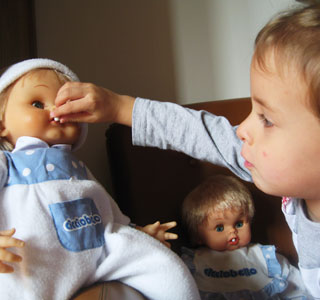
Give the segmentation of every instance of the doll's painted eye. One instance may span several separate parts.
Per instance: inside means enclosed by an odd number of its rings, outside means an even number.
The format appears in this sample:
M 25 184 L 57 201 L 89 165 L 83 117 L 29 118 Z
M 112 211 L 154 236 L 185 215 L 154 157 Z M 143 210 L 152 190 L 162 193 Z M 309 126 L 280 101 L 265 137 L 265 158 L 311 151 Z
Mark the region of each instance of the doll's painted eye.
M 32 103 L 32 107 L 33 106 L 40 109 L 44 109 L 44 107 L 43 103 L 42 103 L 39 101 L 35 101 Z
M 217 225 L 216 228 L 217 233 L 218 232 L 222 232 L 224 230 L 224 226 L 222 225 Z
M 235 226 L 236 228 L 240 228 L 243 227 L 243 221 L 238 221 Z

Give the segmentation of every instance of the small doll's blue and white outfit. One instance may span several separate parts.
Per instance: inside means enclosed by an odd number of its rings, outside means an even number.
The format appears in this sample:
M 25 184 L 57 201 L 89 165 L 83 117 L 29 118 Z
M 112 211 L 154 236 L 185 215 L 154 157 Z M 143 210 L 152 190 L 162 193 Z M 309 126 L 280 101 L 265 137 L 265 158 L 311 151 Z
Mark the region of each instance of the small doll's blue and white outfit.
M 188 266 L 196 281 L 202 299 L 226 299 L 230 300 L 247 299 L 307 299 L 305 291 L 300 289 L 299 286 L 303 285 L 301 279 L 298 269 L 292 266 L 284 256 L 276 253 L 275 246 L 255 244 L 250 244 L 246 247 L 231 251 L 215 251 L 205 247 L 194 249 L 182 248 L 182 258 Z
M 49 147 L 44 141 L 30 137 L 20 137 L 17 141 L 15 148 L 12 152 L 0 151 L 0 230 L 16 228 L 15 237 L 26 242 L 25 247 L 10 249 L 24 258 L 21 263 L 14 264 L 15 272 L 10 274 L 0 274 L 0 299 L 68 299 L 81 288 L 100 281 L 118 280 L 138 290 L 151 299 L 200 299 L 194 280 L 187 268 L 177 255 L 152 237 L 129 226 L 130 219 L 123 215 L 115 202 L 100 184 L 96 182 L 86 167 L 72 155 L 70 145 L 56 145 Z M 47 68 L 56 69 L 76 80 L 76 76 L 67 68 L 59 63 L 44 59 L 37 59 L 23 62 L 17 65 L 0 79 L 0 91 L 29 70 L 39 68 Z M 85 126 L 83 126 L 81 140 L 85 138 Z

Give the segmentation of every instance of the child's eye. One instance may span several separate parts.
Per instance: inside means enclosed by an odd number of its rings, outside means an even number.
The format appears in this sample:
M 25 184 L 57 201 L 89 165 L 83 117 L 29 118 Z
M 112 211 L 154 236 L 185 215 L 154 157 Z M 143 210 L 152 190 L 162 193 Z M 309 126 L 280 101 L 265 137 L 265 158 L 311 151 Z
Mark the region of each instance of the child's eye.
M 264 114 L 260 114 L 259 117 L 259 118 L 262 122 L 265 128 L 266 127 L 272 127 L 273 125 L 273 123 L 268 120 L 265 116 Z
M 215 229 L 216 229 L 217 232 L 222 232 L 224 230 L 224 226 L 222 225 L 217 225 Z
M 44 107 L 43 103 L 42 103 L 39 101 L 35 101 L 32 103 L 32 107 L 33 106 L 40 109 L 44 109 Z
M 243 221 L 238 221 L 235 226 L 237 228 L 239 228 L 243 227 L 244 224 Z

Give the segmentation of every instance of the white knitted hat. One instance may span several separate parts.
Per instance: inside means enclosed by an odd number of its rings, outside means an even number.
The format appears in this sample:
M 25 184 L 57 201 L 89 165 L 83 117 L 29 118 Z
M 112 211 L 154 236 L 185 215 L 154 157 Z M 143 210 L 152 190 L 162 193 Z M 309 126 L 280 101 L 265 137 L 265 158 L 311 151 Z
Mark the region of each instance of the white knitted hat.
M 72 81 L 79 81 L 79 79 L 75 73 L 66 66 L 58 62 L 48 59 L 38 58 L 30 59 L 22 61 L 11 66 L 4 72 L 0 78 L 0 93 L 2 93 L 6 88 L 23 75 L 27 73 L 32 70 L 37 69 L 44 68 L 57 70 L 65 75 Z M 85 123 L 81 123 L 81 132 L 78 141 L 73 145 L 72 150 L 78 150 L 84 142 L 86 138 L 88 130 L 88 125 Z

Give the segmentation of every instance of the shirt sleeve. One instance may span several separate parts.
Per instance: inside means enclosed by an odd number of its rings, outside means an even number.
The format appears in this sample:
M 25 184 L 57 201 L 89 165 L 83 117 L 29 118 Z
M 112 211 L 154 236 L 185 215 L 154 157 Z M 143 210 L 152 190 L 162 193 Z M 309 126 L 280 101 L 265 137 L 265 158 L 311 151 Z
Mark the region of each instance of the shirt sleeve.
M 244 166 L 244 159 L 240 156 L 242 144 L 241 140 L 237 137 L 236 132 L 237 127 L 233 127 L 226 118 L 217 116 L 208 112 L 189 109 L 173 103 L 160 102 L 137 98 L 133 109 L 132 130 L 133 145 L 156 147 L 162 149 L 170 149 L 182 152 L 194 158 L 210 162 L 230 169 L 234 174 L 247 181 L 251 181 L 251 177 L 249 172 Z

